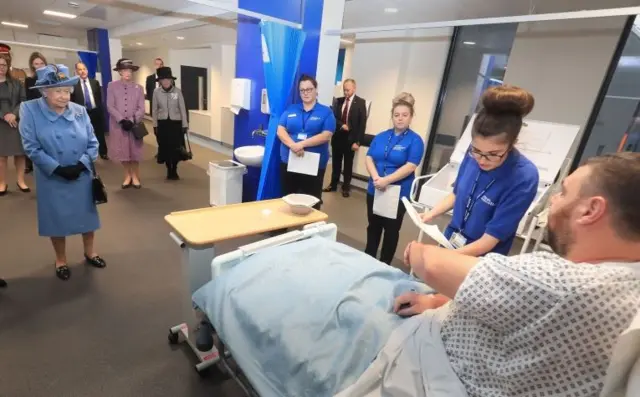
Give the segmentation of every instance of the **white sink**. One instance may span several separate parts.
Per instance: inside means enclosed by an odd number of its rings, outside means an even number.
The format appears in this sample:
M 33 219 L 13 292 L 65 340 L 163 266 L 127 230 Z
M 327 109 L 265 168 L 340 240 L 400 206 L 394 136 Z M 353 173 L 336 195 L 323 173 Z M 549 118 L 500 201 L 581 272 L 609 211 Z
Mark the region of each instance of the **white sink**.
M 240 147 L 234 150 L 234 154 L 238 161 L 246 166 L 261 166 L 262 164 L 265 149 L 264 146 L 246 146 Z

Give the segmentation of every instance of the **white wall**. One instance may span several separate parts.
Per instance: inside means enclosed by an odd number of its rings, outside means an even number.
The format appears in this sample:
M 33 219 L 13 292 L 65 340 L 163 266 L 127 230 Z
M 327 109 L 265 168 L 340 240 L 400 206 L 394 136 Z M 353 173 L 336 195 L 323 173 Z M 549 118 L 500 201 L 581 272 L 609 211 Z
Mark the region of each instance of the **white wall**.
M 366 130 L 368 134 L 376 134 L 392 126 L 390 114 L 392 97 L 403 91 L 412 93 L 416 101 L 416 113 L 411 128 L 421 135 L 426 143 L 436 99 L 440 87 L 450 42 L 451 30 L 447 28 L 417 31 L 358 35 L 349 63 L 345 61 L 345 71 L 344 78 L 354 78 L 357 83 L 357 94 L 371 102 L 371 111 Z M 361 175 L 368 175 L 364 164 L 367 148 L 361 148 L 356 157 L 354 172 Z
M 9 41 L 19 42 L 75 49 L 87 49 L 87 37 L 61 37 L 51 36 L 34 33 L 28 30 L 8 29 L 0 29 L 0 42 Z M 72 70 L 74 65 L 79 59 L 77 53 L 72 51 L 56 50 L 13 44 L 9 44 L 12 48 L 12 63 L 15 68 L 25 69 L 29 67 L 28 62 L 29 57 L 32 52 L 37 51 L 43 53 L 49 63 L 63 64 L 67 66 Z
M 505 79 L 505 83 L 518 85 L 529 90 L 535 95 L 536 105 L 529 118 L 545 121 L 579 125 L 583 128 L 593 108 L 594 102 L 621 33 L 626 17 L 614 17 L 584 20 L 560 21 L 551 21 L 520 24 L 508 63 Z M 578 138 L 573 150 L 577 147 Z
M 120 39 L 109 39 L 110 60 L 112 65 L 111 69 L 112 75 L 112 81 L 119 80 L 119 73 L 113 70 L 113 68 L 119 59 L 123 58 L 123 51 L 122 44 Z
M 144 87 L 146 82 L 146 77 L 155 73 L 155 66 L 154 62 L 155 58 L 160 57 L 167 63 L 169 49 L 165 47 L 165 48 L 150 49 L 144 50 L 137 50 L 123 49 L 123 56 L 132 60 L 135 64 L 141 68 L 134 75 L 134 79 L 136 82 Z M 111 60 L 114 63 L 118 60 Z

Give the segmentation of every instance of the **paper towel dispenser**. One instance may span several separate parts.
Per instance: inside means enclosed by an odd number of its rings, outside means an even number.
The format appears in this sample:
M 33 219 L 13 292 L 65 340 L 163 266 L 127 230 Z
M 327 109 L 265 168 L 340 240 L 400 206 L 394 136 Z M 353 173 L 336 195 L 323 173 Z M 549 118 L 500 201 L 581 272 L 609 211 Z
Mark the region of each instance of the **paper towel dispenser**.
M 240 109 L 251 110 L 251 80 L 247 79 L 240 78 L 232 79 L 231 99 L 230 103 L 231 109 L 235 114 L 239 113 Z

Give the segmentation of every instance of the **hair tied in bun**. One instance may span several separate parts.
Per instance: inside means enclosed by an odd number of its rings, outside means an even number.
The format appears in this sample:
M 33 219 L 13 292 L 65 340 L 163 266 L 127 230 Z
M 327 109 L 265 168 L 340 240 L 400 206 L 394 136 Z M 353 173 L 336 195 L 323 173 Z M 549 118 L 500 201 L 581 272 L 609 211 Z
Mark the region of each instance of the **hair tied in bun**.
M 415 99 L 411 93 L 406 92 L 402 92 L 394 97 L 392 101 L 392 106 L 398 105 L 402 102 L 411 106 L 415 106 Z
M 535 102 L 533 95 L 528 91 L 519 87 L 508 85 L 496 86 L 487 89 L 483 94 L 481 100 L 483 106 L 486 112 L 493 115 L 510 114 L 515 114 L 523 118 L 531 112 L 534 106 Z

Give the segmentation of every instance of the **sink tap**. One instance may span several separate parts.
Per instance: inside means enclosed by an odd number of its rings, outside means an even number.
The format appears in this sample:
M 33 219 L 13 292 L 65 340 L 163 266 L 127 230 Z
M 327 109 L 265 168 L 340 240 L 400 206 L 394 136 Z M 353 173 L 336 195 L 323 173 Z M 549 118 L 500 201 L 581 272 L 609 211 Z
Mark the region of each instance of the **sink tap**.
M 254 139 L 256 135 L 262 137 L 267 137 L 268 133 L 268 131 L 265 131 L 262 124 L 260 124 L 258 129 L 254 130 L 253 130 L 251 134 Z

